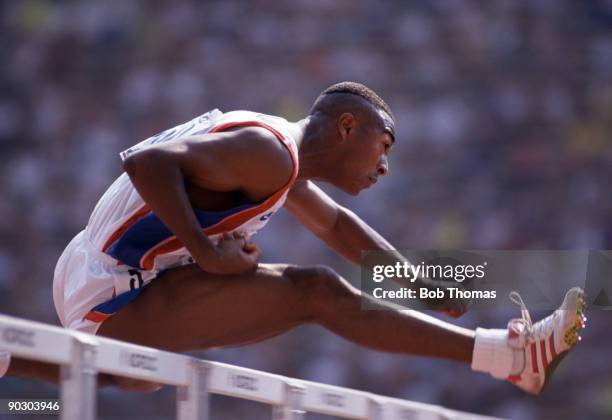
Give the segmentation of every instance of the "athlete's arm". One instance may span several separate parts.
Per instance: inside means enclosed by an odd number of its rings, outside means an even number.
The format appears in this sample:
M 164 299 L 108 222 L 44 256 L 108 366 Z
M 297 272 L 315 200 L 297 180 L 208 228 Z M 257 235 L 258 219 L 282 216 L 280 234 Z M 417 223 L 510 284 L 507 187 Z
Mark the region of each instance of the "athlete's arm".
M 335 251 L 357 265 L 361 265 L 361 250 L 372 250 L 385 251 L 390 260 L 384 264 L 391 264 L 409 262 L 391 244 L 353 212 L 337 203 L 311 181 L 300 181 L 295 183 L 288 196 L 285 206 L 294 217 Z M 456 299 L 451 301 L 439 302 L 432 308 L 453 316 L 458 316 L 467 309 L 465 303 Z M 423 278 L 419 278 L 413 283 L 408 282 L 401 285 L 411 288 L 426 287 L 445 287 L 449 283 L 443 284 L 438 281 Z
M 285 206 L 296 219 L 338 253 L 357 265 L 361 264 L 361 250 L 376 250 L 396 252 L 394 247 L 385 239 L 353 212 L 337 203 L 323 191 L 311 181 L 297 181 L 288 195 Z M 403 258 L 398 252 L 397 258 Z
M 161 143 L 138 151 L 124 160 L 124 168 L 136 189 L 152 210 L 190 252 L 194 259 L 204 270 L 215 273 L 237 273 L 247 271 L 255 266 L 260 255 L 258 248 L 253 244 L 245 244 L 244 240 L 226 236 L 216 247 L 202 231 L 188 197 L 185 184 L 190 183 L 200 188 L 216 191 L 231 191 L 240 190 L 252 197 L 263 198 L 273 194 L 288 182 L 293 168 L 289 153 L 273 134 L 263 128 L 248 127 L 233 131 L 214 133 L 174 140 L 167 143 Z

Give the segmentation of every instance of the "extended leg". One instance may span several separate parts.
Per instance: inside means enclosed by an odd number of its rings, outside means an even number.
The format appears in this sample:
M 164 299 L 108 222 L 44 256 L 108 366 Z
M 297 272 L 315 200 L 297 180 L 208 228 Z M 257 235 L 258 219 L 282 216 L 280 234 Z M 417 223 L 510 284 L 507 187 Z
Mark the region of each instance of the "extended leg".
M 302 323 L 317 323 L 345 338 L 370 348 L 384 351 L 444 358 L 470 363 L 473 346 L 473 332 L 436 319 L 415 311 L 398 311 L 390 308 L 380 311 L 361 309 L 361 294 L 331 269 L 320 267 L 307 268 L 281 265 L 261 265 L 255 272 L 232 276 L 215 275 L 203 272 L 196 265 L 173 269 L 151 283 L 139 298 L 127 305 L 102 325 L 98 334 L 122 340 L 173 351 L 183 351 L 244 344 L 264 339 L 288 330 Z

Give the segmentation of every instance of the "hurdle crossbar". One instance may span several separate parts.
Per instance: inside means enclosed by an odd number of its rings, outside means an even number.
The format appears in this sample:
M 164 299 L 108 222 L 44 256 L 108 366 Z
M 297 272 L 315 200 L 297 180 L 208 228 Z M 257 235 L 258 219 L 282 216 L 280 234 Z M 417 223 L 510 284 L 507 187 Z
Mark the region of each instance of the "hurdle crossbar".
M 0 349 L 9 351 L 13 356 L 60 365 L 60 397 L 62 401 L 61 420 L 93 420 L 96 416 L 96 375 L 100 372 L 165 384 L 177 387 L 177 420 L 210 419 L 209 394 L 217 394 L 264 403 L 273 406 L 273 420 L 301 420 L 305 411 L 349 419 L 390 420 L 404 419 L 431 420 L 495 419 L 491 417 L 451 410 L 440 406 L 419 403 L 386 397 L 356 390 L 296 379 L 221 363 L 202 360 L 196 358 L 73 331 L 58 327 L 8 316 L 0 314 Z

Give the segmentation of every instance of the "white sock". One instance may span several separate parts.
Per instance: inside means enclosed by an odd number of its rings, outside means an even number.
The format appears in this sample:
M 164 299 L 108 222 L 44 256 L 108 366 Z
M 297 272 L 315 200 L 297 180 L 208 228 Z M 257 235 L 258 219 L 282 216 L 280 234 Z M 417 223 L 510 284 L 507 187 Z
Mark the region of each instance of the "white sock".
M 494 377 L 500 379 L 507 379 L 508 376 L 521 373 L 524 367 L 524 349 L 516 349 L 509 346 L 507 340 L 508 334 L 506 329 L 489 329 L 477 328 L 476 332 L 473 355 L 471 366 L 473 370 L 490 373 Z
M 0 351 L 0 377 L 3 377 L 6 373 L 10 364 L 11 356 L 9 352 L 5 351 Z

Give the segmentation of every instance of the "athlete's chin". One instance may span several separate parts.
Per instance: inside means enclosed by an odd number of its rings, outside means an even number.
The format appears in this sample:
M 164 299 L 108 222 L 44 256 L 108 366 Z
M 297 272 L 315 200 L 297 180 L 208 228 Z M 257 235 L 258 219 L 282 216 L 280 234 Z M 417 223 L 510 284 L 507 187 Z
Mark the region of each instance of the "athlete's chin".
M 340 187 L 341 190 L 347 194 L 351 196 L 356 196 L 361 192 L 362 188 L 356 186 L 350 185 L 352 186 L 345 186 L 347 185 Z
M 365 185 L 362 185 L 356 186 L 351 194 L 352 196 L 356 196 L 368 189 L 370 189 L 374 184 L 373 182 L 369 182 Z
M 352 196 L 357 196 L 362 192 L 370 187 L 370 185 L 366 186 L 362 186 L 356 187 L 350 192 L 348 193 Z
M 345 184 L 341 186 L 337 185 L 340 189 L 349 195 L 353 196 L 357 196 L 358 195 L 365 189 L 369 188 L 372 184 L 368 184 L 364 185 L 363 183 L 355 182 L 351 182 L 353 183 L 345 183 Z

